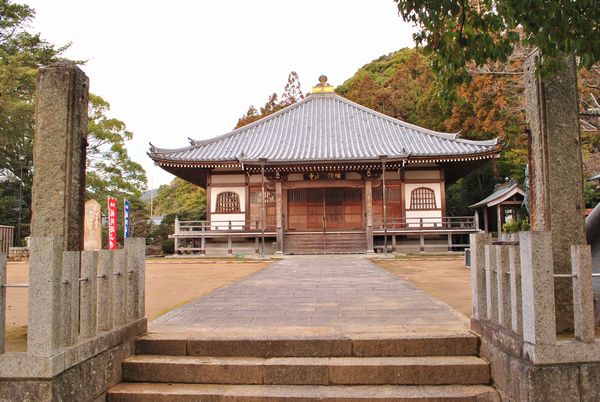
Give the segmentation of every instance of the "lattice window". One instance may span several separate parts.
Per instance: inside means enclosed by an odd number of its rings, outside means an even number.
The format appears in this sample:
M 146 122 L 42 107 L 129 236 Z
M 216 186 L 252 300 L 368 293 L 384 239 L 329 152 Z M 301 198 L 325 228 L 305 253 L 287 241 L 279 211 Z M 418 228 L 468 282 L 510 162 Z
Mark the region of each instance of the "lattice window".
M 413 210 L 427 210 L 436 209 L 435 193 L 432 189 L 424 187 L 420 187 L 415 189 L 411 192 L 411 197 L 410 208 Z
M 234 192 L 228 191 L 226 192 L 222 192 L 217 195 L 216 202 L 216 213 L 240 213 L 240 204 L 239 195 Z

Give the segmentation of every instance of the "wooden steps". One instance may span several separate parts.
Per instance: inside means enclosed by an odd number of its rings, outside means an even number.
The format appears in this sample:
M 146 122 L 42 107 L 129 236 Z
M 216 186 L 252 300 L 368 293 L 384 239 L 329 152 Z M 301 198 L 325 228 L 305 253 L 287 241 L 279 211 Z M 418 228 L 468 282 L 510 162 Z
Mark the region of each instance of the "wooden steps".
M 137 344 L 137 354 L 126 359 L 123 364 L 123 382 L 109 390 L 109 401 L 307 401 L 311 400 L 342 401 L 500 401 L 496 391 L 488 385 L 490 378 L 489 364 L 476 356 L 478 339 L 470 333 L 452 335 L 412 336 L 393 339 L 208 339 L 187 338 L 183 336 L 153 335 L 140 339 Z
M 309 254 L 338 253 L 363 253 L 367 251 L 366 236 L 365 232 L 336 232 L 334 233 L 286 233 L 284 243 L 284 252 L 290 254 Z

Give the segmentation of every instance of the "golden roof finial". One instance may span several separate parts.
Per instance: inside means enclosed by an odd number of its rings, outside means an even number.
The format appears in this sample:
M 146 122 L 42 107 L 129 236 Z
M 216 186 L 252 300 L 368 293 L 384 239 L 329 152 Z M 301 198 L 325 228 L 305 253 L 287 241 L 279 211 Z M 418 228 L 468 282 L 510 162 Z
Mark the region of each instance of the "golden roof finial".
M 319 84 L 316 85 L 312 87 L 312 94 L 332 93 L 335 91 L 334 90 L 333 86 L 329 85 L 327 81 L 328 81 L 327 76 L 323 75 L 322 74 L 319 78 Z

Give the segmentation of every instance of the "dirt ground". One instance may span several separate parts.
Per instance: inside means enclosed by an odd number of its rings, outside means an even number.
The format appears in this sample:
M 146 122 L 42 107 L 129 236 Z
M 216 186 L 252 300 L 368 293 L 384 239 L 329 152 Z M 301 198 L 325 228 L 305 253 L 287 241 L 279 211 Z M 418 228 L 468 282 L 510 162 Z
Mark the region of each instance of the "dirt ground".
M 374 262 L 384 268 L 448 304 L 468 318 L 471 314 L 471 296 L 470 271 L 464 264 L 464 256 L 416 256 L 389 260 L 385 259 L 373 259 Z
M 246 276 L 253 274 L 267 266 L 269 262 L 229 260 L 215 260 L 195 259 L 167 260 L 146 260 L 146 315 L 150 321 L 170 310 Z M 27 308 L 28 292 L 26 288 L 7 288 L 7 311 L 6 350 L 11 351 L 25 351 L 26 340 Z M 9 262 L 7 272 L 7 283 L 28 283 L 28 264 L 21 262 Z

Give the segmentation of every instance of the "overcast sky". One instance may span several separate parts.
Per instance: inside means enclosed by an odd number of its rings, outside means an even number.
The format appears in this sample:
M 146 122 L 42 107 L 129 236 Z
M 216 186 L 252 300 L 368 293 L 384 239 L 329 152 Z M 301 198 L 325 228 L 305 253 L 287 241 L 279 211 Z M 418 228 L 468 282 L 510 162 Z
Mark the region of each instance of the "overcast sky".
M 90 78 L 91 91 L 101 96 L 111 104 L 111 116 L 123 120 L 134 134 L 134 139 L 127 145 L 131 158 L 143 165 L 154 188 L 171 180 L 172 176 L 154 165 L 146 154 L 149 141 L 161 148 L 177 148 L 189 145 L 187 138 L 205 139 L 231 131 L 249 105 L 262 106 L 274 90 L 280 95 L 291 70 L 298 72 L 304 92 L 308 92 L 320 74 L 327 74 L 331 85 L 338 85 L 355 73 L 358 68 L 381 55 L 413 45 L 410 26 L 402 21 L 392 0 L 305 0 L 301 1 L 269 0 L 188 1 L 80 0 L 14 0 L 26 3 L 37 11 L 32 28 L 54 45 L 73 44 L 66 54 L 68 58 L 88 60 L 83 69 Z

